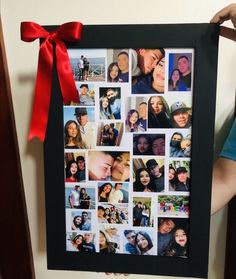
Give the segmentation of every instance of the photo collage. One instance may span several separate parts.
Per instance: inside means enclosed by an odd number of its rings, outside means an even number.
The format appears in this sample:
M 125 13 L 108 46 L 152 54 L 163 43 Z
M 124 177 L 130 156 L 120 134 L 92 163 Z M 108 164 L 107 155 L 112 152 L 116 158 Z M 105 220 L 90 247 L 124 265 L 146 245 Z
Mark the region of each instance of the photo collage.
M 141 255 L 188 257 L 191 180 L 191 139 L 194 53 L 193 48 L 177 49 L 162 48 L 150 49 L 67 49 L 80 102 L 64 106 L 64 148 L 65 170 L 65 191 L 66 247 L 67 251 L 80 252 L 114 253 Z

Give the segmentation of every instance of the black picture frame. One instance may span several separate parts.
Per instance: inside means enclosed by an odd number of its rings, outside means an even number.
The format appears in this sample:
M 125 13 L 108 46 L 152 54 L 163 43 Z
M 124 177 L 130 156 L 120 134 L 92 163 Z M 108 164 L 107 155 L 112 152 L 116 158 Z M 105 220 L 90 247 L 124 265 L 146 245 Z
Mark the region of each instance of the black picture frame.
M 170 48 L 194 48 L 195 53 L 193 95 L 193 108 L 194 112 L 192 134 L 192 151 L 191 176 L 192 180 L 190 226 L 190 240 L 189 255 L 187 259 L 172 257 L 149 256 L 149 257 L 119 254 L 80 254 L 66 251 L 65 232 L 64 162 L 63 115 L 63 105 L 55 65 L 54 65 L 51 103 L 50 106 L 49 119 L 44 147 L 45 178 L 46 212 L 47 240 L 47 261 L 49 269 L 126 273 L 197 277 L 206 278 L 208 270 L 209 231 L 210 221 L 211 178 L 212 174 L 214 125 L 218 46 L 218 27 L 213 24 L 165 24 L 161 25 L 84 25 L 82 39 L 80 43 L 67 46 L 71 48 L 141 48 L 161 47 Z M 52 31 L 57 26 L 46 26 L 47 30 Z

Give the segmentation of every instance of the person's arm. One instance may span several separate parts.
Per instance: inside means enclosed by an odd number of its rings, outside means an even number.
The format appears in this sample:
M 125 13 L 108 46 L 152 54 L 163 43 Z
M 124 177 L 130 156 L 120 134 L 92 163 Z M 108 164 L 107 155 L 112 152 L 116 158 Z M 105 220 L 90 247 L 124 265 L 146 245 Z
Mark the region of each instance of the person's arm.
M 213 169 L 212 193 L 212 197 L 211 214 L 213 214 L 225 206 L 236 193 L 236 162 L 226 158 L 219 158 L 216 162 Z
M 236 195 L 236 120 L 235 120 L 228 137 L 225 143 L 222 151 L 219 156 L 220 156 L 214 165 L 213 170 L 212 193 L 212 197 L 211 214 L 213 214 L 226 205 L 233 196 Z
M 213 214 L 226 205 L 229 201 L 236 193 L 236 121 L 235 121 L 228 137 L 220 154 L 220 156 L 214 165 L 213 170 L 212 195 L 211 214 Z M 236 4 L 230 4 L 215 14 L 211 20 L 211 23 L 221 24 L 230 19 L 235 29 L 236 27 Z M 236 30 L 222 26 L 220 28 L 220 35 L 231 40 L 236 41 Z

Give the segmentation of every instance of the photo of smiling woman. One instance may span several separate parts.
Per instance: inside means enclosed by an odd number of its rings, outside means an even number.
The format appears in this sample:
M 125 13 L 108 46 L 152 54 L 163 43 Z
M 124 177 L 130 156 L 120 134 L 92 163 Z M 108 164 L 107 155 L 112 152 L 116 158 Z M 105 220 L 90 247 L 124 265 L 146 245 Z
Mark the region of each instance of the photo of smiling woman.
M 133 109 L 131 109 L 130 111 L 129 109 L 126 119 L 126 132 L 138 132 L 142 131 L 141 125 L 140 127 L 139 125 L 139 121 L 138 123 L 139 118 L 139 114 L 137 110 Z
M 65 130 L 65 148 L 68 149 L 80 149 L 87 148 L 86 144 L 83 142 L 80 131 L 79 127 L 76 121 L 72 120 L 70 120 L 66 122 L 64 130 Z
M 181 80 L 181 71 L 180 73 L 179 69 L 173 69 L 173 70 L 170 76 L 169 81 L 169 88 L 168 86 L 169 91 L 186 91 L 187 89 L 187 88 L 183 82 Z
M 173 235 L 173 239 L 171 243 L 166 249 L 164 255 L 167 256 L 184 257 L 184 258 L 188 257 L 188 237 L 186 232 L 187 231 L 182 228 L 178 228 L 174 230 Z
M 67 163 L 66 168 L 66 177 L 65 181 L 68 182 L 78 182 L 77 176 L 78 168 L 76 161 L 72 160 L 71 160 Z
M 110 82 L 118 82 L 119 80 L 119 76 L 121 72 L 118 66 L 118 63 L 117 62 L 113 62 L 108 66 L 107 75 L 107 81 Z
M 81 252 L 82 246 L 83 241 L 84 239 L 82 234 L 73 233 L 71 234 L 72 233 L 68 234 L 67 243 L 67 251 Z
M 139 251 L 139 253 L 137 254 L 144 255 L 152 255 L 154 254 L 153 247 L 153 243 L 151 238 L 147 232 L 143 231 L 140 231 L 136 234 L 135 238 L 135 242 Z
M 98 201 L 101 202 L 108 202 L 108 200 L 110 193 L 112 189 L 112 184 L 110 183 L 105 183 L 99 187 L 98 194 Z
M 109 241 L 107 236 L 106 233 L 100 230 L 99 233 L 99 247 L 100 253 L 116 253 L 117 243 L 113 242 L 111 242 Z
M 163 97 L 159 96 L 153 96 L 149 98 L 148 103 L 148 128 L 170 128 L 172 127 L 170 119 L 170 114 L 169 107 L 167 103 Z
M 111 108 L 108 98 L 106 96 L 102 96 L 100 99 L 100 119 L 115 119 L 115 118 L 111 110 Z
M 135 181 L 133 185 L 133 188 L 135 192 L 151 192 L 153 187 L 152 186 L 152 182 L 150 173 L 147 168 L 139 168 L 141 169 L 137 169 L 135 176 Z

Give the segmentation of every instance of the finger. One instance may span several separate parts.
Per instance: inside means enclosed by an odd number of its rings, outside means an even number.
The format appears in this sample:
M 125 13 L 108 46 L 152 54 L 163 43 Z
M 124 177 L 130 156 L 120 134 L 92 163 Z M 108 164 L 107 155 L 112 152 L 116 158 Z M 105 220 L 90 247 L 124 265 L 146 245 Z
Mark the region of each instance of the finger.
M 221 24 L 230 19 L 230 15 L 228 14 L 226 15 L 216 15 L 211 19 L 210 23 L 212 23 Z
M 236 30 L 234 29 L 222 26 L 220 28 L 220 34 L 221 36 L 231 40 L 236 41 Z
M 216 23 L 221 24 L 225 21 L 230 19 L 230 6 L 228 6 L 224 8 L 218 12 L 214 15 L 210 22 L 212 23 Z

